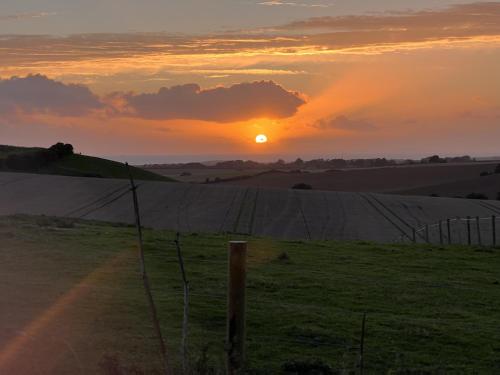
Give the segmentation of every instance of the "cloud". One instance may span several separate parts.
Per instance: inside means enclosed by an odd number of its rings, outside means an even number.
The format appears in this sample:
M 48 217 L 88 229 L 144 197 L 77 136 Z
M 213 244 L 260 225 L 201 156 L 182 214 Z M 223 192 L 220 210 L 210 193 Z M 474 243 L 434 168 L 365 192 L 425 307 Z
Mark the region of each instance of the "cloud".
M 15 21 L 29 19 L 41 18 L 56 15 L 56 13 L 52 12 L 37 12 L 35 13 L 21 13 L 6 15 L 0 15 L 0 21 Z
M 354 120 L 342 115 L 336 117 L 328 119 L 323 119 L 319 120 L 313 124 L 313 127 L 324 130 L 329 129 L 336 129 L 356 131 L 369 131 L 377 129 L 374 125 L 364 120 Z
M 270 74 L 294 75 L 304 69 L 289 64 L 296 62 L 332 61 L 341 55 L 383 54 L 398 51 L 434 48 L 469 48 L 477 46 L 497 46 L 500 42 L 500 2 L 484 2 L 416 12 L 382 13 L 304 19 L 276 27 L 232 31 L 218 34 L 188 35 L 156 33 L 91 34 L 62 37 L 21 35 L 0 35 L 0 49 L 2 53 L 0 68 L 0 76 L 25 75 L 29 73 L 40 73 L 61 78 L 86 77 L 94 81 L 104 81 L 117 74 L 127 74 L 141 82 L 161 71 L 164 77 L 176 75 L 173 83 L 197 82 L 205 76 L 222 75 L 228 76 L 245 75 L 244 80 L 252 80 L 259 76 Z M 262 6 L 277 7 L 293 4 L 307 4 L 302 1 L 261 1 Z M 235 82 L 226 78 L 225 83 Z M 144 86 L 140 90 L 152 89 Z M 180 75 L 190 76 L 181 79 Z
M 439 35 L 446 34 L 463 33 L 470 35 L 498 33 L 500 29 L 500 3 L 495 2 L 476 3 L 457 5 L 437 10 L 428 10 L 416 12 L 381 13 L 366 15 L 354 15 L 333 17 L 329 16 L 312 18 L 305 20 L 291 22 L 281 27 L 281 29 L 292 30 L 298 30 L 323 29 L 347 32 L 359 31 L 370 32 L 376 31 L 393 32 L 403 32 L 410 36 L 415 31 L 426 31 L 431 35 L 435 33 Z
M 271 1 L 267 1 L 259 2 L 258 5 L 271 6 L 288 6 L 297 7 L 318 8 L 327 8 L 332 6 L 332 4 L 317 4 L 319 3 L 311 4 L 307 3 L 289 2 L 277 0 L 269 0 Z
M 130 114 L 147 119 L 185 119 L 224 122 L 242 121 L 257 118 L 285 118 L 294 115 L 299 107 L 306 102 L 297 93 L 288 91 L 270 80 L 250 83 L 242 83 L 227 87 L 219 87 L 211 89 L 203 90 L 196 84 L 190 84 L 160 89 L 157 93 L 147 94 L 126 94 L 122 96 L 127 108 L 124 114 Z
M 4 114 L 21 111 L 24 113 L 46 113 L 55 114 L 63 116 L 77 116 L 86 114 L 103 106 L 98 97 L 91 92 L 88 88 L 80 85 L 70 84 L 66 84 L 52 80 L 42 75 L 30 75 L 23 78 L 14 77 L 6 80 L 0 80 L 0 114 Z
M 305 101 L 299 93 L 288 91 L 281 86 L 271 81 L 264 81 L 248 83 L 241 83 L 228 87 L 220 87 L 204 90 L 197 84 L 189 84 L 168 88 L 164 87 L 155 93 L 125 93 L 117 92 L 100 98 L 84 85 L 67 84 L 50 79 L 42 75 L 29 75 L 23 78 L 15 77 L 0 81 L 0 115 L 17 114 L 43 114 L 59 116 L 76 117 L 91 114 L 97 111 L 110 117 L 126 117 L 150 120 L 172 120 L 176 119 L 221 122 L 245 121 L 255 118 L 284 118 L 292 116 Z

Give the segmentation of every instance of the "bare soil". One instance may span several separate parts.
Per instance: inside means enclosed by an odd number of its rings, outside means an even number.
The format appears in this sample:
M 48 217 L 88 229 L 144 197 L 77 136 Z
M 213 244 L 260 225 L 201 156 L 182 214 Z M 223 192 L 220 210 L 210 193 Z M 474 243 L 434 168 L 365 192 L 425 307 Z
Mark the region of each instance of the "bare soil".
M 223 184 L 252 187 L 281 188 L 288 189 L 299 183 L 309 184 L 315 190 L 365 192 L 398 193 L 416 195 L 425 195 L 436 194 L 444 196 L 464 196 L 470 193 L 475 192 L 486 194 L 490 199 L 495 199 L 500 187 L 498 183 L 498 176 L 479 177 L 482 172 L 492 173 L 498 163 L 484 162 L 485 163 L 421 165 L 362 169 L 328 171 L 324 172 L 281 172 L 277 171 L 265 173 L 239 180 L 223 181 Z

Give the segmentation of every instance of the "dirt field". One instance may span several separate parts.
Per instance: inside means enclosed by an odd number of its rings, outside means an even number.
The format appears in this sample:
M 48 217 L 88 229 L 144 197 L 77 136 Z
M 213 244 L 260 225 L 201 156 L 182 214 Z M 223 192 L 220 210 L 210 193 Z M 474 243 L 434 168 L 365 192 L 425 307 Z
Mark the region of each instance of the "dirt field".
M 434 194 L 445 197 L 465 197 L 471 193 L 479 193 L 483 194 L 492 200 L 497 200 L 500 193 L 500 174 L 495 174 L 495 175 L 476 177 L 469 179 L 455 182 L 439 184 L 412 189 L 399 191 L 394 192 L 399 194 L 418 195 L 428 196 Z
M 194 168 L 178 169 L 145 168 L 143 166 L 142 169 L 164 176 L 172 178 L 177 181 L 203 183 L 208 180 L 213 181 L 217 179 L 225 179 L 246 176 L 252 176 L 263 172 L 266 170 L 247 170 L 225 169 L 198 169 Z
M 479 179 L 480 173 L 493 171 L 498 162 L 480 162 L 465 164 L 449 164 L 423 165 L 380 168 L 360 169 L 311 173 L 299 173 L 271 172 L 245 179 L 221 183 L 232 185 L 254 187 L 290 188 L 297 183 L 306 183 L 318 190 L 365 192 L 381 192 L 386 193 L 403 192 L 407 193 L 414 192 L 418 196 L 421 192 L 427 195 L 434 193 L 445 196 L 451 196 L 445 193 L 453 190 L 448 187 L 438 188 L 444 184 L 453 184 L 459 193 L 451 195 L 465 195 L 472 192 L 490 192 L 490 199 L 496 198 L 496 192 L 500 191 L 500 186 L 494 187 L 490 189 L 488 184 L 492 179 L 484 178 Z M 471 180 L 477 181 L 476 185 L 470 184 Z M 464 193 L 469 188 L 475 190 Z
M 270 237 L 281 239 L 309 239 L 366 240 L 382 242 L 392 242 L 411 237 L 413 228 L 451 217 L 500 215 L 500 202 L 471 200 L 360 193 L 285 190 L 221 185 L 210 185 L 141 181 L 138 189 L 143 224 L 149 227 L 192 232 L 223 233 L 227 232 Z M 115 222 L 133 223 L 133 215 L 128 183 L 122 180 L 5 173 L 0 173 L 0 215 L 20 213 L 78 217 Z M 457 228 L 452 228 L 454 240 L 465 239 L 459 233 L 465 229 L 457 224 Z M 491 239 L 489 224 L 485 224 L 482 239 Z

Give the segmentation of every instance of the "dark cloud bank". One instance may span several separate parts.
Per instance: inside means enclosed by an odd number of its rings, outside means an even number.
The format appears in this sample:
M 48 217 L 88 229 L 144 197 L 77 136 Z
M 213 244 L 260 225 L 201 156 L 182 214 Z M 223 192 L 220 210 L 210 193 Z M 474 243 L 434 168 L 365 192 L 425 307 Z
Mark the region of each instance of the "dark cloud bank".
M 288 91 L 271 81 L 236 84 L 230 87 L 221 87 L 203 90 L 197 84 L 190 84 L 168 88 L 162 88 L 156 93 L 149 94 L 119 93 L 112 94 L 109 98 L 120 100 L 124 105 L 118 108 L 106 103 L 84 86 L 58 82 L 41 75 L 34 75 L 23 78 L 13 78 L 0 81 L 0 114 L 17 112 L 30 113 L 50 113 L 65 116 L 80 116 L 99 109 L 106 109 L 115 116 L 131 116 L 146 119 L 166 120 L 171 119 L 190 119 L 220 122 L 242 121 L 260 117 L 281 118 L 292 116 L 305 101 L 297 93 Z
M 160 89 L 157 93 L 136 95 L 130 94 L 124 97 L 131 108 L 135 110 L 138 116 L 151 119 L 171 119 L 182 118 L 224 122 L 238 121 L 261 117 L 282 118 L 292 116 L 304 102 L 297 93 L 287 91 L 280 86 L 271 81 L 258 82 L 237 84 L 227 88 L 222 87 L 206 90 L 202 90 L 197 84 L 192 84 Z
M 92 93 L 89 89 L 81 85 L 65 84 L 51 80 L 44 76 L 38 75 L 31 75 L 24 78 L 18 78 L 16 77 L 5 80 L 0 80 L 0 114 L 4 114 L 19 111 L 26 113 L 52 113 L 64 116 L 77 116 L 85 114 L 92 110 L 98 109 L 103 106 L 98 97 Z

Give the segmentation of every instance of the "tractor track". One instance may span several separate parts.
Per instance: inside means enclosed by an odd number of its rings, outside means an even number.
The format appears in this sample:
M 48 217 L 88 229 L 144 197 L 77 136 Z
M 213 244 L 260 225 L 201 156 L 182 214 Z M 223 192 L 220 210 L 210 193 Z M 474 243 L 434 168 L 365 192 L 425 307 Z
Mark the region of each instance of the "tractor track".
M 246 188 L 243 196 L 241 201 L 237 216 L 234 223 L 232 233 L 238 233 L 238 228 L 244 208 L 245 204 L 250 188 Z
M 187 189 L 184 190 L 182 195 L 178 206 L 177 207 L 177 231 L 181 231 L 181 215 L 183 211 L 183 207 L 184 209 L 188 207 L 189 207 L 189 203 L 190 202 L 186 203 L 186 198 L 189 194 L 189 193 L 193 188 L 194 185 L 189 185 Z M 188 227 L 188 232 L 189 230 L 189 221 L 186 217 L 185 219 L 187 223 L 186 227 Z
M 497 207 L 491 204 L 491 203 L 480 201 L 479 204 L 485 208 L 497 214 L 500 214 L 500 208 Z
M 306 232 L 308 239 L 308 240 L 312 240 L 311 232 L 309 227 L 308 222 L 303 209 L 303 204 L 299 194 L 297 193 L 295 193 L 295 197 L 297 201 L 299 209 L 301 216 Z
M 327 194 L 323 192 L 322 195 L 324 202 L 325 200 L 326 215 L 327 213 L 321 232 L 321 239 L 325 240 L 325 234 L 327 230 L 331 220 L 330 211 L 330 206 Z
M 405 236 L 411 240 L 411 238 L 406 231 L 391 218 L 390 215 L 386 214 L 383 210 L 384 209 L 391 213 L 391 211 L 387 209 L 384 205 L 379 203 L 383 209 L 379 207 L 370 199 L 370 195 L 366 193 L 357 193 L 371 206 L 391 224 L 404 236 Z
M 224 232 L 224 228 L 229 216 L 229 215 L 232 210 L 234 206 L 234 204 L 238 195 L 239 191 L 235 190 L 235 193 L 234 193 L 230 203 L 223 218 L 222 222 L 219 229 L 219 234 Z
M 395 217 L 409 229 L 411 234 L 414 228 L 413 226 L 412 226 L 399 215 L 390 208 L 379 199 L 373 194 L 368 194 L 377 202 L 378 202 L 381 206 Z M 409 235 L 405 232 L 406 233 L 402 233 L 409 239 L 412 240 L 411 236 Z M 414 217 L 410 212 L 406 205 L 402 205 L 408 210 L 410 216 L 414 218 Z M 418 236 L 425 240 L 424 236 L 418 233 L 417 232 L 417 236 Z
M 257 209 L 257 205 L 259 197 L 260 192 L 260 188 L 257 188 L 255 195 L 254 201 L 253 202 L 251 214 L 249 227 L 248 234 L 251 235 L 252 235 L 254 231 L 255 219 Z

